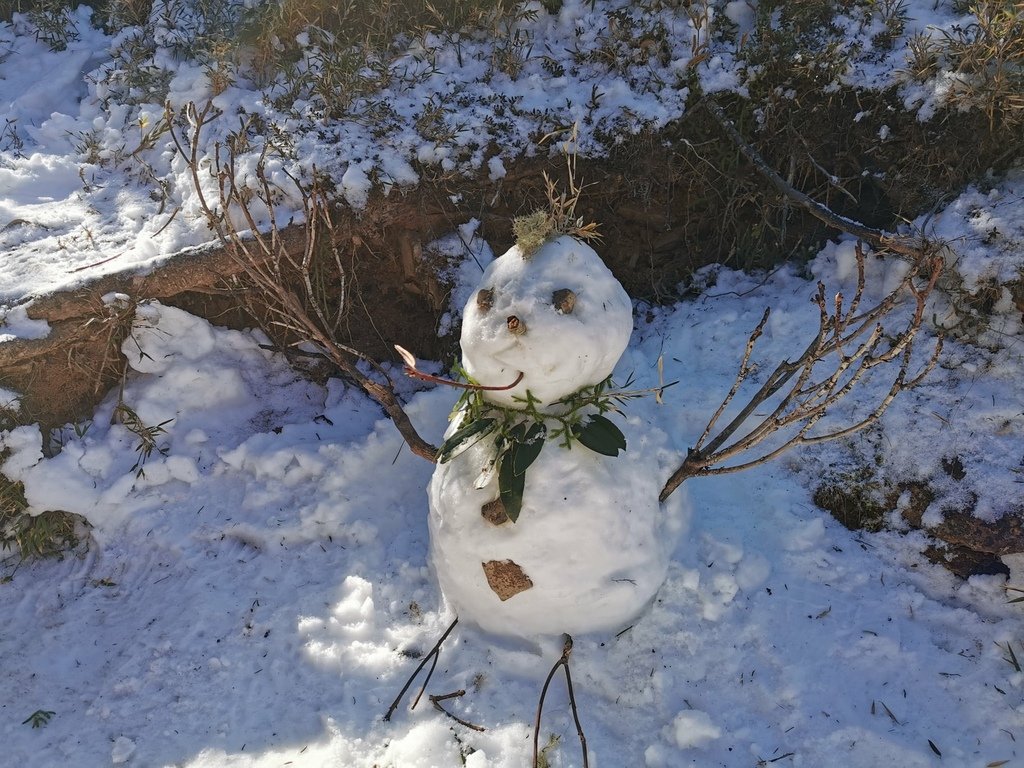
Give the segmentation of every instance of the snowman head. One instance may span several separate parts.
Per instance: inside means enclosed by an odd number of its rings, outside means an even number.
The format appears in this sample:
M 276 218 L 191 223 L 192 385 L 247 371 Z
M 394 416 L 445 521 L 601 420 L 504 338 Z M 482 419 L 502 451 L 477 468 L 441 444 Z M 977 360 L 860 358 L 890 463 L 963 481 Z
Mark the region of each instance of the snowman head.
M 591 247 L 566 235 L 547 242 L 527 258 L 516 245 L 486 268 L 473 296 L 466 305 L 461 336 L 464 369 L 475 381 L 488 386 L 510 385 L 522 373 L 520 383 L 510 390 L 483 392 L 486 399 L 503 406 L 521 407 L 529 394 L 540 403 L 549 404 L 608 377 L 627 345 L 632 329 L 632 308 L 628 295 Z

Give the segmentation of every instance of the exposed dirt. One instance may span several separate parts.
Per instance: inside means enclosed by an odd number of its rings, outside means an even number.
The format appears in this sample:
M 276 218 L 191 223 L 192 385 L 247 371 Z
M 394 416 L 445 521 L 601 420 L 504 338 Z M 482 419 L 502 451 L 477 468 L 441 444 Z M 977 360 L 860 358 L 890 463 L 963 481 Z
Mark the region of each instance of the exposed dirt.
M 825 482 L 814 491 L 814 501 L 849 529 L 875 531 L 885 528 L 885 518 L 889 512 L 898 508 L 902 519 L 913 528 L 924 530 L 937 541 L 923 553 L 963 578 L 978 574 L 1009 574 L 1009 569 L 999 560 L 1000 556 L 1024 552 L 1024 508 L 1018 505 L 1006 510 L 1000 518 L 989 522 L 976 517 L 970 507 L 942 507 L 941 512 L 943 520 L 939 525 L 928 527 L 923 522 L 925 512 L 936 497 L 927 484 L 918 482 L 886 487 L 876 479 L 848 477 L 841 482 Z M 963 471 L 957 461 L 943 460 L 943 466 L 952 477 Z
M 995 575 L 1010 576 L 1010 568 L 997 556 L 987 552 L 982 552 L 966 547 L 958 547 L 951 545 L 943 544 L 928 547 L 924 552 L 925 556 L 930 560 L 943 566 L 953 573 L 961 578 L 966 579 L 974 575 Z
M 77 290 L 61 292 L 38 298 L 29 309 L 29 317 L 46 320 L 51 325 L 51 333 L 44 339 L 11 341 L 0 345 L 0 384 L 22 394 L 22 416 L 26 422 L 39 422 L 44 431 L 90 415 L 98 400 L 119 380 L 125 364 L 118 348 L 130 329 L 130 315 L 122 316 L 104 305 L 101 297 L 111 292 L 172 302 L 176 297 L 191 294 L 217 294 L 234 267 L 221 251 L 197 251 L 181 255 L 149 275 L 126 274 L 100 278 Z

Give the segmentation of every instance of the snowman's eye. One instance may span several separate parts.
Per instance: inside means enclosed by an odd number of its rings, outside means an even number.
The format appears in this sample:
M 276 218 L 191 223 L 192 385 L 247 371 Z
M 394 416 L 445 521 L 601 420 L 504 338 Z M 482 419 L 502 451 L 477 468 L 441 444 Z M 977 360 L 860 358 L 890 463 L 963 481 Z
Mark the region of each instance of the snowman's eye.
M 493 305 L 494 294 L 494 290 L 489 288 L 486 288 L 479 290 L 476 296 L 476 302 L 478 309 L 481 313 L 485 313 L 489 311 Z
M 567 288 L 555 290 L 552 296 L 552 305 L 559 314 L 568 314 L 572 313 L 575 306 L 576 294 L 571 290 Z

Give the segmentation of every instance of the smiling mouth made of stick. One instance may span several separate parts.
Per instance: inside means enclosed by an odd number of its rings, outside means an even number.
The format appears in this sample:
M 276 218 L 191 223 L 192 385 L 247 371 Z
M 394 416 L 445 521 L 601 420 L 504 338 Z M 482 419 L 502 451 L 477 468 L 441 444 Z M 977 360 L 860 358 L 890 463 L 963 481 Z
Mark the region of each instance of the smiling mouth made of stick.
M 475 384 L 464 382 L 460 382 L 437 376 L 418 370 L 415 356 L 407 350 L 397 344 L 393 345 L 404 361 L 404 373 L 413 378 L 462 389 L 481 391 L 504 391 L 511 390 L 519 384 L 525 376 L 524 372 L 519 371 L 514 381 L 509 384 L 496 386 Z

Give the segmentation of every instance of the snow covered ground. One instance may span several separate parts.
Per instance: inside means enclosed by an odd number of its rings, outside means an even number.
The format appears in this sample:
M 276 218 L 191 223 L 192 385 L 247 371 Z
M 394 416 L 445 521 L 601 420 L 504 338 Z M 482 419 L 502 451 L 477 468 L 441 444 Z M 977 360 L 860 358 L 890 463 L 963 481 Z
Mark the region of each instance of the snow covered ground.
M 61 561 L 4 567 L 10 580 L 0 588 L 6 684 L 0 702 L 0 728 L 11 765 L 277 766 L 515 766 L 527 764 L 539 686 L 554 658 L 459 627 L 448 640 L 429 691 L 467 690 L 450 708 L 487 731 L 470 731 L 424 703 L 386 723 L 380 719 L 417 661 L 450 621 L 427 567 L 427 486 L 432 466 L 403 449 L 397 432 L 365 398 L 339 385 L 320 388 L 297 378 L 282 360 L 259 348 L 260 334 L 217 329 L 174 308 L 143 306 L 137 331 L 125 346 L 134 369 L 123 394 L 146 423 L 169 422 L 161 447 L 136 475 L 136 437 L 109 420 L 115 397 L 106 399 L 81 439 L 68 430 L 62 452 L 43 460 L 37 430 L 26 426 L 4 437 L 12 451 L 3 471 L 25 481 L 30 504 L 82 513 L 96 526 L 88 551 Z M 692 514 L 654 608 L 624 632 L 577 637 L 571 663 L 593 766 L 746 766 L 768 761 L 805 766 L 937 765 L 975 766 L 1017 760 L 1024 707 L 1024 677 L 1008 660 L 1007 643 L 1022 655 L 1020 607 L 1007 601 L 1002 577 L 974 577 L 965 584 L 917 554 L 925 545 L 920 533 L 863 535 L 848 531 L 812 505 L 798 465 L 821 460 L 801 454 L 741 475 L 691 482 Z M 664 355 L 667 380 L 679 379 L 660 406 L 649 399 L 634 403 L 630 415 L 667 430 L 681 453 L 693 440 L 732 378 L 736 354 L 766 304 L 775 308 L 763 352 L 769 361 L 786 352 L 814 315 L 810 283 L 785 268 L 766 281 L 724 271 L 705 295 L 641 321 L 616 376 L 636 375 L 638 387 L 658 384 L 655 360 Z M 989 415 L 966 416 L 996 392 L 1008 410 L 1024 411 L 1020 390 L 1004 379 L 1020 371 L 1019 347 L 980 382 L 958 367 L 943 371 L 889 412 L 886 435 L 908 435 L 898 451 L 926 450 L 910 425 L 928 426 L 923 408 L 952 417 L 945 437 L 983 430 Z M 579 750 L 565 694 L 556 687 L 547 704 L 542 734 L 552 765 L 579 765 Z M 455 397 L 436 389 L 413 396 L 408 409 L 423 434 L 440 436 Z M 817 269 L 834 274 L 842 246 L 820 257 Z M 21 722 L 38 709 L 56 713 L 38 730 Z M 1008 481 L 990 466 L 990 482 Z
M 14 766 L 341 766 L 354 768 L 507 767 L 529 765 L 533 721 L 541 684 L 558 651 L 501 641 L 460 625 L 448 639 L 428 693 L 467 692 L 444 705 L 485 732 L 467 729 L 425 702 L 385 723 L 381 718 L 415 664 L 451 622 L 427 565 L 427 488 L 433 466 L 404 450 L 397 431 L 365 397 L 335 382 L 321 388 L 298 377 L 281 358 L 259 348 L 261 334 L 224 330 L 172 308 L 147 304 L 125 349 L 132 367 L 122 396 L 148 425 L 167 422 L 159 446 L 138 473 L 137 437 L 111 419 L 117 393 L 107 396 L 90 422 L 64 429 L 60 453 L 44 459 L 38 430 L 26 426 L 0 436 L 10 453 L 1 470 L 24 483 L 33 508 L 78 511 L 94 525 L 88 547 L 61 561 L 0 564 L 0 762 Z M 1024 368 L 1020 323 L 1006 296 L 981 344 L 949 342 L 939 367 L 919 390 L 899 398 L 869 441 L 800 452 L 743 474 L 687 482 L 692 511 L 653 609 L 622 632 L 576 637 L 571 669 L 592 766 L 1009 766 L 1024 764 L 1019 738 L 1024 734 L 1024 625 L 1001 576 L 958 580 L 920 555 L 927 542 L 918 531 L 855 534 L 811 503 L 813 481 L 852 450 L 868 450 L 908 479 L 942 480 L 941 457 L 961 457 L 971 491 L 983 515 L 1022 495 Z M 87 27 L 81 10 L 81 39 L 59 55 L 12 27 L 0 27 L 0 115 L 16 119 L 21 150 L 0 144 L 0 300 L 10 305 L 111 269 L 143 268 L 205 238 L 179 167 L 164 144 L 145 153 L 174 190 L 165 210 L 118 166 L 84 163 L 74 136 L 97 130 L 100 152 L 124 144 L 131 153 L 151 115 L 101 106 L 88 74 L 104 60 L 109 38 Z M 651 397 L 630 403 L 630 419 L 665 430 L 681 458 L 730 386 L 744 343 L 767 305 L 774 309 L 757 354 L 766 368 L 793 354 L 816 319 L 813 279 L 850 288 L 852 243 L 826 247 L 806 275 L 785 267 L 766 277 L 709 269 L 701 295 L 668 308 L 636 307 L 633 339 L 614 375 L 641 388 L 659 385 L 658 358 L 673 386 L 660 406 Z M 950 241 L 967 284 L 1013 274 L 1024 262 L 1024 179 L 1018 174 L 966 192 L 928 222 L 934 233 Z M 541 741 L 550 766 L 580 766 L 579 746 L 565 691 L 557 679 L 545 707 Z M 439 441 L 455 397 L 449 390 L 411 393 L 408 408 L 421 433 Z M 608 81 L 607 120 L 628 106 L 665 104 Z M 0 335 L 45 335 L 21 306 L 6 310 Z M 184 66 L 174 92 L 183 99 L 203 97 L 199 76 Z M 565 16 L 545 35 L 570 30 L 590 4 L 565 2 Z M 390 157 L 398 170 L 424 148 L 409 134 Z M 705 85 L 737 83 L 723 58 L 704 71 Z M 871 290 L 876 297 L 896 268 L 872 260 Z M 915 24 L 950 21 L 928 3 L 914 3 Z M 1009 556 L 1012 586 L 1024 587 L 1023 559 Z M 882 61 L 853 74 L 870 81 L 893 69 Z M 459 272 L 469 284 L 480 272 L 468 257 Z M 230 91 L 226 99 L 252 106 L 256 97 Z M 336 161 L 340 180 L 355 164 L 347 156 Z M 38 710 L 54 714 L 34 729 L 29 717 Z M 879 380 L 864 389 L 867 400 L 888 386 Z M 948 307 L 934 305 L 935 324 L 944 324 Z M 363 189 L 354 171 L 344 192 Z M 728 3 L 742 25 L 742 3 Z

